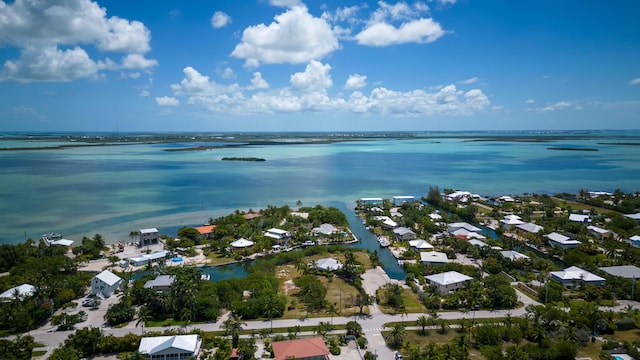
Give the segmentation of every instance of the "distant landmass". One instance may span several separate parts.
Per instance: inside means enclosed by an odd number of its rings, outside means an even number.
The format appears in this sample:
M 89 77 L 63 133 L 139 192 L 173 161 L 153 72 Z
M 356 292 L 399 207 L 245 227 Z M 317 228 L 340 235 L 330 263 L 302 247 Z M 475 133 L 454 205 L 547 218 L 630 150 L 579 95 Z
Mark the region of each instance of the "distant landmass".
M 267 160 L 263 158 L 249 157 L 224 157 L 220 160 L 227 161 L 254 161 L 258 162 L 265 161 Z

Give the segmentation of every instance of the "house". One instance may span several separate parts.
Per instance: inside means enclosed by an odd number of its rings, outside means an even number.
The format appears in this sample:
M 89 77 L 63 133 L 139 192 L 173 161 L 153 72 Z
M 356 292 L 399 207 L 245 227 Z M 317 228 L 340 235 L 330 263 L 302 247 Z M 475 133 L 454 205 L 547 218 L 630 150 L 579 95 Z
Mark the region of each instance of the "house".
M 587 229 L 591 235 L 601 240 L 605 238 L 608 238 L 612 236 L 612 232 L 609 230 L 605 229 L 595 226 L 590 225 L 586 227 L 588 228 Z
M 420 252 L 420 262 L 426 265 L 439 265 L 448 263 L 448 259 L 446 254 L 441 252 L 429 251 L 431 252 Z
M 158 275 L 155 279 L 147 281 L 144 285 L 144 288 L 155 290 L 157 292 L 165 292 L 169 291 L 172 285 L 175 281 L 175 275 Z
M 382 226 L 389 229 L 393 229 L 397 227 L 398 226 L 397 223 L 387 216 L 375 216 L 371 219 L 378 221 L 382 221 L 383 222 Z
M 625 278 L 630 279 L 640 279 L 640 268 L 632 265 L 625 265 L 623 266 L 618 266 L 604 267 L 598 268 L 601 270 L 613 276 Z
M 436 212 L 429 214 L 429 217 L 432 221 L 436 221 L 441 220 L 444 218 L 438 213 L 434 213 Z
M 250 247 L 254 245 L 254 242 L 243 238 L 242 238 L 230 243 L 231 246 L 235 249 L 242 249 Z
M 161 250 L 163 251 L 159 251 L 147 254 L 144 254 L 138 257 L 135 257 L 128 259 L 132 266 L 141 266 L 156 262 L 160 260 L 166 259 L 170 254 L 170 252 L 166 250 Z
M 511 196 L 507 195 L 503 195 L 498 198 L 498 201 L 504 202 L 508 202 L 511 203 L 515 202 L 515 198 L 514 198 Z
M 206 225 L 204 226 L 194 228 L 196 229 L 203 238 L 208 239 L 213 232 L 213 230 L 217 227 L 214 225 Z
M 452 234 L 457 230 L 461 229 L 465 229 L 469 232 L 473 232 L 480 233 L 481 229 L 465 222 L 457 222 L 455 223 L 451 223 L 447 225 L 447 231 Z
M 415 239 L 409 241 L 409 245 L 419 251 L 422 250 L 433 250 L 434 246 L 430 244 L 426 241 L 422 239 Z
M 640 213 L 637 213 L 633 214 L 625 214 L 624 216 L 628 218 L 632 219 L 639 223 L 640 223 Z
M 507 215 L 501 220 L 500 221 L 502 225 L 503 229 L 508 230 L 524 223 L 519 216 L 513 215 Z
M 561 271 L 556 271 L 550 272 L 551 277 L 558 281 L 566 288 L 575 288 L 579 287 L 583 283 L 591 285 L 602 285 L 605 283 L 605 279 L 601 277 L 582 269 L 575 266 L 573 266 Z
M 394 205 L 396 206 L 400 206 L 405 203 L 412 203 L 415 201 L 415 197 L 413 196 L 393 196 L 392 200 Z
M 383 199 L 381 198 L 361 198 L 360 200 L 361 204 L 365 206 L 370 205 L 383 205 Z
M 276 228 L 272 228 L 268 230 L 263 234 L 265 237 L 269 237 L 277 240 L 282 241 L 288 240 L 291 236 L 291 235 L 288 231 Z
M 12 300 L 17 298 L 21 300 L 27 297 L 29 297 L 35 294 L 36 290 L 35 286 L 26 283 L 18 286 L 13 287 L 0 294 L 0 301 L 4 302 Z
M 581 244 L 581 242 L 577 240 L 572 239 L 559 233 L 553 232 L 544 236 L 549 240 L 549 244 L 554 247 L 557 247 L 567 249 L 571 249 L 575 248 Z
M 454 237 L 464 240 L 474 239 L 473 238 L 482 240 L 486 239 L 486 237 L 476 232 L 470 231 L 464 228 L 461 228 L 456 230 L 450 235 L 456 236 Z
M 468 241 L 469 244 L 475 246 L 481 247 L 485 247 L 489 245 L 480 240 L 476 239 L 472 239 Z
M 59 240 L 54 240 L 47 243 L 50 245 L 58 245 L 68 247 L 70 247 L 74 242 L 73 240 L 65 239 L 57 239 Z
M 335 271 L 339 270 L 343 268 L 343 264 L 339 261 L 335 259 L 331 258 L 322 258 L 324 259 L 319 259 L 315 261 L 315 265 L 319 270 L 328 271 Z
M 104 270 L 93 278 L 91 281 L 91 294 L 97 296 L 104 298 L 108 298 L 119 288 L 122 283 L 122 279 L 108 270 Z
M 451 292 L 464 287 L 466 283 L 474 279 L 470 277 L 455 271 L 448 271 L 448 272 L 426 276 L 425 278 L 430 285 L 435 285 L 441 295 L 445 295 Z
M 512 261 L 525 260 L 525 261 L 530 260 L 530 257 L 528 256 L 513 250 L 508 250 L 506 251 L 502 251 L 500 252 L 503 258 L 504 258 L 508 259 Z
M 575 222 L 586 223 L 590 223 L 591 221 L 590 215 L 578 214 L 570 214 L 569 216 L 569 220 Z
M 325 223 L 323 224 L 322 224 L 318 227 L 312 229 L 312 232 L 315 234 L 330 235 L 336 232 L 337 228 L 331 224 Z
M 140 341 L 138 352 L 150 360 L 184 360 L 198 357 L 202 341 L 199 335 L 175 335 L 172 336 L 143 337 Z
M 545 229 L 541 226 L 533 223 L 523 223 L 515 226 L 517 229 L 528 233 L 536 234 Z
M 322 337 L 312 337 L 310 338 L 306 338 L 293 340 L 275 341 L 272 344 L 273 351 L 275 360 L 297 359 L 298 360 L 329 360 L 329 351 Z
M 395 235 L 398 241 L 406 241 L 416 239 L 416 234 L 412 230 L 405 227 L 399 227 L 392 230 Z
M 640 235 L 633 235 L 635 236 L 631 236 L 628 241 L 632 246 L 640 248 Z
M 159 233 L 157 229 L 155 228 L 148 228 L 146 229 L 140 229 L 139 232 L 139 245 L 140 247 L 151 244 L 156 243 L 159 241 Z

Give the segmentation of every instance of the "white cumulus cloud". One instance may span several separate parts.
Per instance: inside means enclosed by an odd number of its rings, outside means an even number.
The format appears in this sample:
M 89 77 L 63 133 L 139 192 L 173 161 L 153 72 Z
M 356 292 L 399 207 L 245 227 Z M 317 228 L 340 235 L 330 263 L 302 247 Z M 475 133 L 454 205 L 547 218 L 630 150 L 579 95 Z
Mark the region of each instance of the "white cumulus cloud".
M 480 79 L 476 77 L 471 77 L 471 78 L 463 80 L 458 82 L 460 84 L 466 85 L 470 84 L 477 83 Z
M 398 28 L 392 25 L 384 22 L 376 23 L 369 26 L 355 36 L 358 43 L 362 45 L 381 47 L 398 44 L 409 43 L 427 43 L 434 42 L 445 34 L 439 23 L 430 18 L 424 18 L 403 23 Z
M 144 59 L 142 55 L 150 50 L 150 31 L 140 21 L 131 21 L 113 16 L 108 18 L 106 10 L 91 0 L 69 0 L 57 3 L 46 1 L 22 1 L 8 3 L 0 2 L 0 46 L 18 48 L 20 52 L 19 58 L 6 60 L 0 73 L 0 80 L 28 82 L 39 81 L 69 81 L 81 78 L 97 78 L 102 70 L 133 69 L 149 69 L 157 64 L 156 60 Z M 90 57 L 84 46 L 93 46 L 99 54 L 111 52 L 124 53 L 123 64 L 118 64 L 106 57 L 99 59 Z M 138 55 L 137 59 L 129 58 L 133 55 Z
M 639 85 L 640 83 L 640 78 L 635 78 L 634 80 L 633 78 L 630 82 L 630 85 Z
M 524 103 L 529 104 L 534 104 L 536 101 L 534 99 L 530 98 L 524 101 L 526 102 Z
M 232 21 L 231 17 L 227 14 L 221 11 L 216 11 L 213 15 L 211 19 L 211 24 L 213 28 L 221 28 L 226 26 L 232 22 Z
M 363 75 L 358 74 L 354 74 L 349 76 L 345 84 L 344 88 L 347 89 L 357 89 L 365 87 L 367 84 L 367 77 Z
M 281 7 L 286 7 L 290 8 L 301 4 L 301 0 L 270 0 L 269 3 L 274 6 Z
M 159 106 L 178 106 L 180 102 L 177 98 L 173 97 L 164 96 L 162 97 L 157 97 L 155 98 L 156 102 Z
M 269 88 L 269 84 L 262 78 L 262 74 L 259 72 L 254 72 L 253 75 L 249 89 L 264 89 Z
M 329 72 L 331 68 L 329 64 L 323 64 L 314 60 L 307 65 L 304 72 L 294 73 L 290 78 L 290 82 L 293 88 L 300 91 L 305 91 L 309 92 L 321 90 L 329 88 L 332 86 L 332 80 Z
M 306 63 L 312 60 L 321 59 L 339 48 L 339 43 L 329 24 L 324 19 L 315 17 L 310 14 L 305 6 L 301 5 L 288 9 L 283 13 L 276 16 L 270 25 L 260 24 L 246 28 L 243 32 L 241 41 L 230 54 L 237 58 L 245 59 L 245 65 L 249 67 L 256 67 L 263 63 L 270 64 L 289 63 L 293 64 Z

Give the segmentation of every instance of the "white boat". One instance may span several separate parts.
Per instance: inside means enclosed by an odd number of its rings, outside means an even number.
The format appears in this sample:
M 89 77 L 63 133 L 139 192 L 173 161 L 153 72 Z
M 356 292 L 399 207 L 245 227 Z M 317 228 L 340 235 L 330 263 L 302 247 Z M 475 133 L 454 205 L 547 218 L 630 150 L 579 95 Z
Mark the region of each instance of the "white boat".
M 210 274 L 202 274 L 201 276 L 201 280 L 209 281 L 210 279 Z
M 378 237 L 378 241 L 380 246 L 384 248 L 389 246 L 390 244 L 390 243 L 387 239 L 382 237 Z

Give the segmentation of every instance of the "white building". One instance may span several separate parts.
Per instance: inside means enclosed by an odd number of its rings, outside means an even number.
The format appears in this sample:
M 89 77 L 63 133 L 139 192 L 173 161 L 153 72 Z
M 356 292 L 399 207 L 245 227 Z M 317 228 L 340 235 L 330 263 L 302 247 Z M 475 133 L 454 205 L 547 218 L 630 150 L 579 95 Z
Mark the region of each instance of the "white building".
M 566 249 L 570 249 L 575 248 L 581 244 L 581 242 L 558 233 L 553 232 L 544 236 L 548 238 L 550 245 L 554 247 L 558 247 Z
M 393 230 L 393 232 L 396 237 L 398 241 L 407 241 L 416 239 L 416 234 L 412 230 L 405 227 L 398 227 Z
M 474 239 L 478 239 L 482 240 L 486 239 L 486 237 L 477 232 L 470 231 L 464 228 L 461 228 L 456 230 L 450 234 L 454 236 L 457 238 L 465 240 Z
M 415 201 L 415 197 L 413 196 L 393 196 L 392 200 L 394 205 L 397 206 L 399 206 L 403 204 L 404 203 L 412 203 Z
M 199 353 L 202 341 L 199 335 L 177 335 L 173 336 L 142 337 L 138 351 L 140 354 L 144 355 L 150 360 L 185 360 L 191 358 L 197 358 Z
M 156 291 L 157 292 L 165 292 L 169 290 L 175 281 L 175 275 L 158 275 L 155 279 L 147 281 L 144 285 L 144 288 L 148 288 Z
M 473 278 L 460 273 L 455 271 L 450 271 L 444 273 L 436 274 L 425 277 L 429 284 L 437 286 L 438 290 L 441 295 L 445 295 L 451 292 L 464 287 L 466 283 L 472 280 Z
M 166 250 L 163 250 L 155 252 L 141 255 L 142 256 L 130 258 L 129 261 L 132 266 L 141 266 L 156 262 L 160 260 L 164 260 L 169 256 L 170 252 Z
M 122 279 L 108 270 L 104 270 L 93 278 L 91 281 L 91 294 L 97 296 L 104 298 L 108 298 L 119 288 L 122 283 Z
M 431 252 L 420 252 L 420 260 L 423 264 L 428 265 L 438 265 L 445 264 L 449 262 L 446 254 L 441 252 L 429 251 Z
M 0 301 L 7 301 L 12 300 L 18 298 L 21 300 L 34 294 L 35 294 L 36 290 L 35 286 L 26 283 L 15 287 L 11 288 L 0 294 Z
M 336 232 L 337 232 L 337 228 L 333 225 L 331 224 L 325 223 L 323 224 L 322 224 L 318 227 L 312 229 L 312 232 L 315 234 L 331 235 L 332 234 Z
M 291 235 L 288 231 L 276 228 L 270 228 L 272 229 L 269 229 L 263 234 L 265 237 L 269 237 L 280 241 L 287 240 L 291 237 Z
M 155 228 L 148 228 L 146 229 L 140 229 L 139 232 L 139 246 L 143 246 L 155 243 L 157 243 L 159 239 L 159 233 L 157 229 Z
M 343 264 L 339 261 L 335 259 L 331 258 L 322 258 L 324 259 L 319 259 L 315 261 L 315 265 L 319 270 L 328 271 L 334 271 L 339 270 L 343 268 Z
M 517 229 L 530 233 L 536 234 L 545 229 L 541 226 L 533 223 L 524 223 L 516 226 Z
M 383 203 L 383 199 L 381 198 L 376 198 L 373 197 L 369 198 L 361 198 L 360 201 L 362 204 L 363 205 L 382 205 Z
M 241 238 L 229 244 L 235 249 L 241 249 L 250 247 L 254 245 L 254 242 L 243 238 Z
M 552 278 L 560 282 L 564 287 L 569 288 L 575 288 L 580 287 L 582 283 L 593 285 L 602 285 L 605 283 L 605 279 L 601 277 L 582 269 L 575 266 L 572 266 L 562 271 L 558 271 L 550 272 Z
M 569 220 L 575 222 L 586 223 L 590 223 L 591 221 L 590 215 L 578 214 L 570 214 L 569 216 Z
M 590 225 L 588 227 L 587 225 L 587 230 L 594 236 L 598 239 L 602 239 L 606 238 L 611 237 L 612 233 L 610 230 L 604 229 L 596 226 Z
M 640 248 L 640 235 L 633 235 L 635 236 L 631 236 L 628 241 L 632 246 Z
M 508 250 L 506 251 L 501 251 L 501 255 L 505 258 L 506 258 L 512 261 L 523 260 L 530 260 L 530 257 L 528 256 L 513 250 Z
M 506 230 L 508 230 L 519 225 L 525 224 L 524 223 L 519 216 L 513 215 L 507 215 L 501 220 L 500 221 L 502 225 L 502 227 Z
M 419 251 L 422 250 L 433 250 L 434 246 L 422 239 L 415 239 L 408 241 L 409 245 Z
M 481 229 L 465 222 L 458 222 L 454 223 L 451 223 L 447 225 L 447 231 L 452 234 L 457 230 L 462 229 L 464 229 L 470 232 L 474 232 L 479 233 L 481 232 Z

